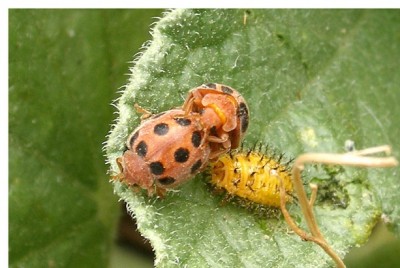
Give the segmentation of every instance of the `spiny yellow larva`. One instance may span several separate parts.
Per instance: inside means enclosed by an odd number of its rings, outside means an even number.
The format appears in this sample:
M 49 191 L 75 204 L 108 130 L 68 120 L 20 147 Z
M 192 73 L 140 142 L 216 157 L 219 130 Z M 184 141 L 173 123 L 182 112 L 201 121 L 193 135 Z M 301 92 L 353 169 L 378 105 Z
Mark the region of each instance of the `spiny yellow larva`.
M 231 195 L 240 197 L 255 203 L 280 209 L 287 223 L 293 231 L 305 241 L 312 241 L 321 247 L 332 259 L 335 263 L 337 267 L 345 268 L 345 265 L 339 256 L 327 242 L 320 231 L 313 212 L 313 207 L 316 197 L 318 185 L 310 183 L 311 193 L 310 199 L 308 198 L 301 178 L 301 173 L 306 163 L 314 163 L 366 167 L 393 167 L 398 165 L 398 161 L 393 157 L 375 157 L 369 156 L 374 154 L 384 152 L 390 155 L 391 149 L 388 145 L 384 145 L 357 151 L 353 149 L 349 152 L 340 154 L 328 153 L 305 153 L 296 158 L 289 172 L 288 163 L 281 164 L 282 154 L 276 161 L 274 155 L 270 156 L 267 149 L 264 154 L 251 148 L 247 153 L 240 149 L 223 154 L 215 161 L 211 163 L 211 183 L 217 188 L 225 189 Z M 286 208 L 286 203 L 291 200 L 293 189 L 295 190 L 299 204 L 307 224 L 309 233 L 300 228 L 292 218 Z
M 267 154 L 267 149 L 264 154 L 259 150 L 252 149 L 245 153 L 241 148 L 222 155 L 215 161 L 211 163 L 211 183 L 217 188 L 223 189 L 231 195 L 237 196 L 255 203 L 276 208 L 280 208 L 280 179 L 282 179 L 286 194 L 286 201 L 290 202 L 293 189 L 290 172 L 288 170 L 287 165 L 280 163 L 282 156 L 276 159 L 275 157 Z

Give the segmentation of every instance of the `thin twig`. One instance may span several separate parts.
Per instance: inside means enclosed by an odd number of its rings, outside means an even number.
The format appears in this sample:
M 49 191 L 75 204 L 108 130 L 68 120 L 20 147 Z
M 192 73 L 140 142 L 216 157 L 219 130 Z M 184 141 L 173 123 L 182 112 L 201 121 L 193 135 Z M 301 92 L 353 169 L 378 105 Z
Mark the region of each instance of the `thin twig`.
M 312 190 L 310 201 L 306 194 L 301 178 L 301 173 L 306 163 L 312 163 L 333 164 L 366 167 L 392 167 L 398 165 L 397 160 L 393 157 L 368 157 L 365 155 L 369 155 L 382 152 L 389 154 L 391 150 L 389 146 L 385 145 L 376 147 L 368 148 L 364 150 L 343 154 L 309 153 L 304 154 L 300 156 L 295 160 L 292 171 L 292 181 L 297 194 L 300 206 L 308 227 L 310 231 L 311 235 L 310 235 L 299 227 L 296 224 L 291 217 L 286 208 L 286 191 L 285 191 L 282 179 L 280 179 L 280 203 L 282 212 L 286 221 L 292 230 L 303 239 L 308 241 L 312 241 L 320 246 L 334 261 L 339 268 L 345 267 L 345 265 L 341 259 L 333 249 L 329 245 L 321 233 L 315 218 L 312 208 L 316 198 L 317 186 L 315 185 L 310 185 Z

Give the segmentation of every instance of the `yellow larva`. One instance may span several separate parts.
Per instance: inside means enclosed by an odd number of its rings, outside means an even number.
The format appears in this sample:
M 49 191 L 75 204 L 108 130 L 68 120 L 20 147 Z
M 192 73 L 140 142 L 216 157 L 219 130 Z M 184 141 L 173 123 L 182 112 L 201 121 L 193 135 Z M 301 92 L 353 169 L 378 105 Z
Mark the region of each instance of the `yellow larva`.
M 239 151 L 234 151 L 221 155 L 216 161 L 211 163 L 211 172 L 212 176 L 211 181 L 217 188 L 223 188 L 230 194 L 246 199 L 255 203 L 273 207 L 280 208 L 287 223 L 293 231 L 305 241 L 312 241 L 321 247 L 334 261 L 337 267 L 346 267 L 338 254 L 335 252 L 325 239 L 319 229 L 313 211 L 313 207 L 317 192 L 317 184 L 310 184 L 311 190 L 311 195 L 310 199 L 308 198 L 301 179 L 301 173 L 306 163 L 314 163 L 343 165 L 365 167 L 393 167 L 398 165 L 398 161 L 393 157 L 375 157 L 369 156 L 374 154 L 384 152 L 389 155 L 391 151 L 390 146 L 386 145 L 368 148 L 360 151 L 354 151 L 354 145 L 353 143 L 351 152 L 342 154 L 326 153 L 305 153 L 296 158 L 293 164 L 292 170 L 293 174 L 292 178 L 285 165 L 280 164 L 280 158 L 276 161 L 272 156 L 251 150 L 247 153 Z M 285 201 L 290 201 L 293 190 L 292 179 L 293 179 L 299 203 L 310 232 L 307 232 L 300 228 L 292 218 L 286 208 Z M 284 190 L 286 194 L 280 193 L 280 189 Z
M 221 155 L 216 161 L 211 163 L 211 183 L 217 188 L 224 188 L 229 194 L 243 198 L 258 204 L 278 208 L 280 207 L 280 194 L 279 190 L 280 184 L 280 179 L 282 179 L 284 187 L 286 191 L 286 201 L 291 201 L 291 194 L 293 190 L 293 186 L 291 180 L 291 175 L 286 166 L 269 156 L 260 152 L 252 150 L 248 152 L 238 150 Z

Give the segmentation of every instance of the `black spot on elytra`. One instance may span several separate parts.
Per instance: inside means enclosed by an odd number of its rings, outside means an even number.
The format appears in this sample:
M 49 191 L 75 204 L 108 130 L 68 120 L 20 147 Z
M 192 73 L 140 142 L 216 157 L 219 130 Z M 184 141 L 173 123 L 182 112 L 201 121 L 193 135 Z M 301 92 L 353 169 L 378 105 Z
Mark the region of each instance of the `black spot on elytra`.
M 201 166 L 202 164 L 202 162 L 203 161 L 199 160 L 191 167 L 191 172 L 192 174 L 196 172 Z
M 155 175 L 160 175 L 164 172 L 164 168 L 161 162 L 153 162 L 151 163 L 150 164 L 150 168 L 151 172 Z
M 154 133 L 157 135 L 161 136 L 167 134 L 169 130 L 169 128 L 168 124 L 162 123 L 157 124 L 154 128 Z
M 174 158 L 176 162 L 183 163 L 187 161 L 189 157 L 189 150 L 181 147 L 182 148 L 177 149 L 174 154 Z
M 175 181 L 176 180 L 172 177 L 164 177 L 159 179 L 158 178 L 158 182 L 162 185 L 170 185 L 174 183 Z
M 230 87 L 224 86 L 221 87 L 222 91 L 223 92 L 227 94 L 232 94 L 233 92 L 233 91 Z
M 148 149 L 147 145 L 144 141 L 140 141 L 136 147 L 135 149 L 137 154 L 138 155 L 142 157 L 145 157 L 147 153 L 147 149 Z
M 131 149 L 133 145 L 139 135 L 139 131 L 136 131 L 131 137 L 129 143 Z
M 199 131 L 194 131 L 192 135 L 192 136 L 191 140 L 194 147 L 198 148 L 200 146 L 202 137 L 201 136 L 201 132 Z
M 238 113 L 237 113 L 241 121 L 241 129 L 242 133 L 246 132 L 246 131 L 248 127 L 249 121 L 249 117 L 248 108 L 246 104 L 242 102 L 242 103 L 239 104 Z
M 205 86 L 205 87 L 213 89 L 216 89 L 216 84 L 214 83 L 208 83 L 203 85 Z
M 177 123 L 182 126 L 189 126 L 191 124 L 191 120 L 186 118 L 182 118 L 180 117 L 178 118 L 174 118 Z

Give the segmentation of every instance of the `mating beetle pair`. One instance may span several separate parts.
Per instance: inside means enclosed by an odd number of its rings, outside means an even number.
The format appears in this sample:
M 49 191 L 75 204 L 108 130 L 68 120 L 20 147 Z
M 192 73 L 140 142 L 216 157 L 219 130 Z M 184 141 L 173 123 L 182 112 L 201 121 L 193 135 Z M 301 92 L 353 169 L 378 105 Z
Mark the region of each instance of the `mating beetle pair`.
M 135 185 L 147 190 L 150 195 L 155 192 L 159 195 L 163 195 L 167 189 L 178 186 L 205 168 L 210 160 L 215 159 L 222 154 L 238 147 L 248 127 L 249 119 L 249 109 L 244 99 L 235 89 L 221 84 L 209 83 L 195 88 L 190 91 L 182 107 L 170 110 L 151 116 L 143 121 L 132 133 L 127 140 L 127 150 L 117 160 L 121 173 L 115 177 L 130 185 Z

